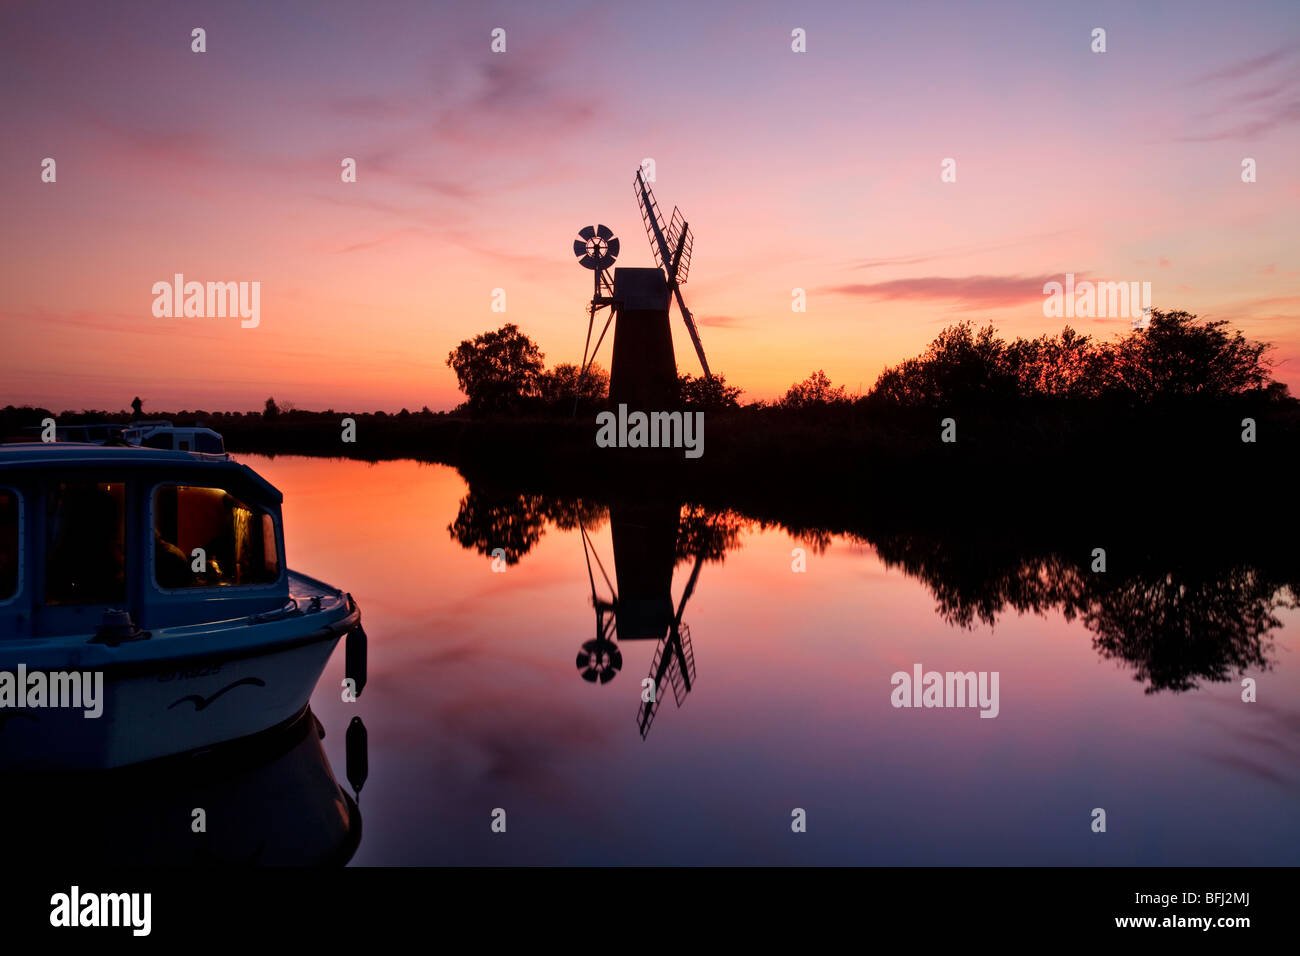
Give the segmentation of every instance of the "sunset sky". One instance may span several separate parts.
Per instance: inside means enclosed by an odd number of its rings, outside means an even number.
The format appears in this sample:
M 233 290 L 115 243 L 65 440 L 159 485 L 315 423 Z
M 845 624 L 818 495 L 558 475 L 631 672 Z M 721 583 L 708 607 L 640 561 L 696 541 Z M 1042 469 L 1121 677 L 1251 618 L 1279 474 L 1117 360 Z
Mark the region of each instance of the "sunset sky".
M 581 360 L 591 279 L 571 253 L 577 229 L 601 221 L 622 238 L 621 266 L 653 265 L 631 187 L 638 163 L 653 157 L 664 214 L 680 205 L 697 237 L 687 297 L 712 367 L 752 398 L 773 398 L 818 367 L 852 391 L 869 388 L 882 368 L 920 351 L 947 323 L 991 320 L 1007 336 L 1059 331 L 1063 321 L 1044 318 L 1042 283 L 1065 276 L 1152 283 L 1154 306 L 1232 320 L 1250 336 L 1275 343 L 1276 375 L 1300 393 L 1300 3 L 868 3 L 864 2 L 421 3 L 5 3 L 0 10 L 0 209 L 0 403 L 122 410 L 137 393 L 151 409 L 253 409 L 269 395 L 301 407 L 344 410 L 450 408 L 462 399 L 444 359 L 460 340 L 512 321 L 540 343 L 548 364 Z M 155 318 L 152 285 L 179 272 L 188 280 L 261 282 L 260 326 L 245 330 L 237 318 Z M 673 329 L 679 370 L 700 372 L 674 308 Z M 1106 339 L 1131 325 L 1115 319 L 1074 319 L 1079 330 Z M 342 158 L 357 159 L 358 182 L 340 182 Z M 192 28 L 207 30 L 207 52 L 191 53 Z M 957 182 L 940 182 L 941 160 L 956 159 Z M 807 30 L 807 53 L 791 52 L 793 28 Z M 57 160 L 57 183 L 41 182 L 43 158 Z M 489 51 L 494 27 L 506 29 L 506 53 Z M 1258 182 L 1242 183 L 1243 158 L 1256 159 Z M 807 290 L 807 312 L 791 312 L 793 288 Z M 1091 52 L 1093 28 L 1105 28 L 1107 53 Z M 491 312 L 493 288 L 506 290 L 507 312 Z

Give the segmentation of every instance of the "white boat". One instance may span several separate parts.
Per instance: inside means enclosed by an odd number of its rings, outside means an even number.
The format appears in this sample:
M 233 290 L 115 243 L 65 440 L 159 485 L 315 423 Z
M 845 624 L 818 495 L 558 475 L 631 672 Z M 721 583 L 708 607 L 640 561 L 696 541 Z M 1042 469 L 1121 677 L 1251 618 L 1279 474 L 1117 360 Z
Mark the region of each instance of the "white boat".
M 0 768 L 107 768 L 129 765 L 244 737 L 293 720 L 304 708 L 340 636 L 349 636 L 349 675 L 359 692 L 364 685 L 364 639 L 359 610 L 351 595 L 286 568 L 280 492 L 246 466 L 223 457 L 122 446 L 29 443 L 0 446 Z
M 207 454 L 225 454 L 224 439 L 217 431 L 201 426 L 177 427 L 167 420 L 134 421 L 122 431 L 122 438 L 127 444 L 158 449 L 184 451 Z

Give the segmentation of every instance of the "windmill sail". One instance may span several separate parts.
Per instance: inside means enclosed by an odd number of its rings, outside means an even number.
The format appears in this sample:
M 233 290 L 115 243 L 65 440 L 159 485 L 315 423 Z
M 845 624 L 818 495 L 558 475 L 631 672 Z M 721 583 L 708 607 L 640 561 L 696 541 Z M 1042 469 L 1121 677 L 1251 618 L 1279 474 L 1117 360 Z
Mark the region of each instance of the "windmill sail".
M 707 380 L 711 382 L 712 378 L 696 325 L 690 312 L 684 302 L 680 287 L 686 280 L 689 268 L 693 237 L 687 224 L 675 207 L 670 222 L 666 225 L 641 168 L 637 168 L 635 185 L 643 220 L 657 265 L 665 269 L 669 283 Z

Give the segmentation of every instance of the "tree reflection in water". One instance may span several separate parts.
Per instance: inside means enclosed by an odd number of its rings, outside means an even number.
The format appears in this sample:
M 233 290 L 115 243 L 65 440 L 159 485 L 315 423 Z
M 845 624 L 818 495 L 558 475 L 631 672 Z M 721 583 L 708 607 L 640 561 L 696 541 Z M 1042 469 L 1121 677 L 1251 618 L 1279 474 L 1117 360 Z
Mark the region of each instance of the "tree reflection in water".
M 451 537 L 466 549 L 471 549 L 490 557 L 497 548 L 503 551 L 505 564 L 514 565 L 542 539 L 547 522 L 564 531 L 576 530 L 581 520 L 590 529 L 598 527 L 607 520 L 608 510 L 605 506 L 578 499 L 558 499 L 540 495 L 471 489 L 462 499 L 456 519 L 447 527 Z
M 992 626 L 1006 609 L 1043 615 L 1058 610 L 1066 620 L 1079 619 L 1092 634 L 1092 646 L 1105 658 L 1127 662 L 1149 693 L 1195 689 L 1202 681 L 1223 682 L 1248 670 L 1268 670 L 1274 645 L 1270 634 L 1282 625 L 1276 611 L 1300 606 L 1296 575 L 1266 570 L 1240 558 L 1226 558 L 1219 564 L 1205 557 L 1208 548 L 1198 552 L 1143 554 L 1136 563 L 1098 573 L 1091 570 L 1092 554 L 1082 550 L 1077 560 L 1057 552 L 1019 556 L 1005 550 L 991 554 L 986 540 L 893 535 L 871 543 L 885 563 L 923 581 L 938 600 L 937 614 L 954 626 L 971 629 L 977 622 Z
M 675 530 L 674 565 L 696 562 L 687 592 L 693 591 L 701 563 L 722 562 L 727 552 L 741 547 L 741 535 L 753 527 L 779 526 L 816 553 L 823 553 L 838 534 L 871 546 L 886 565 L 922 581 L 937 599 L 936 613 L 951 625 L 964 629 L 993 624 L 1008 610 L 1045 616 L 1056 611 L 1069 621 L 1078 619 L 1091 634 L 1093 647 L 1103 658 L 1126 662 L 1148 693 L 1192 690 L 1204 682 L 1225 682 L 1244 672 L 1269 670 L 1274 654 L 1273 634 L 1282 624 L 1277 612 L 1300 606 L 1300 567 L 1283 546 L 1269 547 L 1248 558 L 1228 545 L 1166 541 L 1153 551 L 1149 536 L 1133 542 L 1111 542 L 1111 565 L 1106 572 L 1092 571 L 1093 553 L 1085 546 L 1020 545 L 1010 533 L 918 534 L 849 527 L 792 526 L 701 506 L 643 502 L 613 506 L 636 514 L 632 526 L 663 540 Z M 515 564 L 538 543 L 548 523 L 563 531 L 584 530 L 584 538 L 610 520 L 610 507 L 589 499 L 470 490 L 448 530 L 461 545 L 487 555 L 501 547 L 509 564 Z M 614 676 L 602 670 L 615 662 L 602 659 L 594 671 L 602 684 Z M 597 638 L 608 643 L 614 635 L 601 633 Z

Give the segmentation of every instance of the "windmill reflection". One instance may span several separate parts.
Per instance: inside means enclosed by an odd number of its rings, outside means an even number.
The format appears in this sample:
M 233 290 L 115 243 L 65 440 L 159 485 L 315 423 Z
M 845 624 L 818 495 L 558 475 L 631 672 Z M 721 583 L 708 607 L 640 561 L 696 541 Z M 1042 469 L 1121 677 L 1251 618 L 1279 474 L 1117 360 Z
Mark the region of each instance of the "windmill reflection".
M 657 712 L 665 681 L 672 687 L 675 703 L 680 708 L 695 681 L 695 666 L 689 628 L 682 623 L 682 615 L 697 582 L 705 556 L 697 554 L 691 574 L 675 609 L 671 593 L 672 575 L 675 566 L 679 507 L 675 504 L 640 504 L 611 507 L 610 514 L 616 585 L 609 576 L 584 524 L 581 533 L 596 619 L 596 638 L 583 644 L 576 662 L 584 680 L 608 684 L 622 667 L 622 655 L 616 640 L 658 640 L 648 673 L 653 693 L 638 706 L 637 724 L 643 740 Z M 602 598 L 593 569 L 593 559 L 610 597 Z
M 682 619 L 705 563 L 720 562 L 727 551 L 740 547 L 740 531 L 750 523 L 733 511 L 710 511 L 672 499 L 621 501 L 606 505 L 579 498 L 560 498 L 473 485 L 461 501 L 456 518 L 448 525 L 448 533 L 463 546 L 484 555 L 502 552 L 506 564 L 515 564 L 541 540 L 548 522 L 563 531 L 577 530 L 582 540 L 595 619 L 594 636 L 582 644 L 574 661 L 580 677 L 591 684 L 604 685 L 613 680 L 625 664 L 620 641 L 657 641 L 645 686 L 654 690 L 653 697 L 638 708 L 637 724 L 643 739 L 648 733 L 664 694 L 670 689 L 679 708 L 695 684 L 696 672 L 690 629 Z M 607 568 L 591 535 L 609 521 L 613 563 Z M 677 566 L 689 563 L 691 568 L 678 599 L 673 598 L 673 577 Z
M 644 502 L 613 504 L 609 510 L 614 572 L 612 580 L 585 524 L 579 522 L 595 616 L 595 637 L 583 644 L 575 663 L 584 681 L 602 684 L 610 682 L 624 665 L 618 641 L 657 641 L 643 690 L 637 713 L 637 726 L 642 738 L 646 737 L 669 687 L 677 707 L 681 707 L 696 682 L 696 666 L 689 628 L 682 619 L 706 561 L 720 561 L 727 550 L 737 546 L 741 521 L 729 513 L 710 513 L 694 508 L 683 509 L 677 502 Z M 672 594 L 673 574 L 677 564 L 691 562 L 691 570 L 676 602 Z

